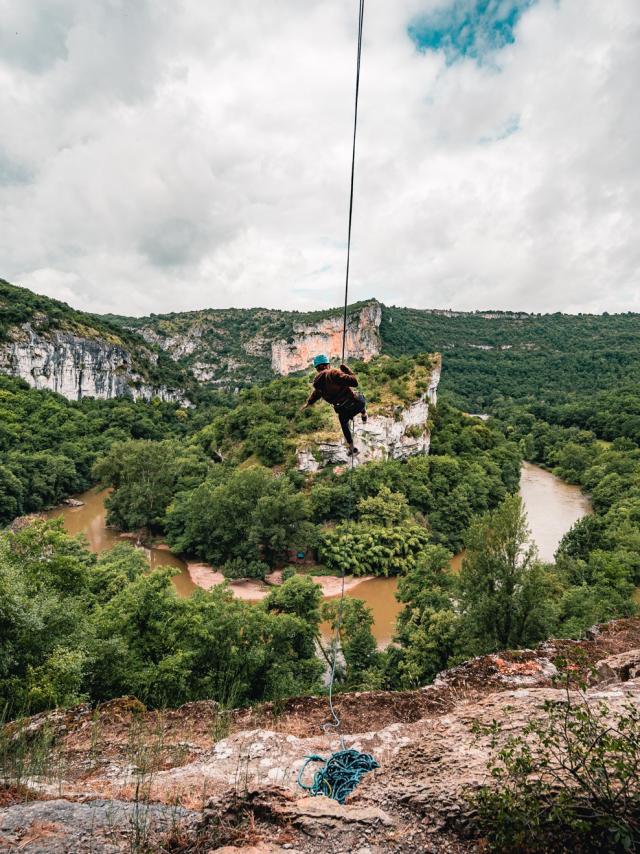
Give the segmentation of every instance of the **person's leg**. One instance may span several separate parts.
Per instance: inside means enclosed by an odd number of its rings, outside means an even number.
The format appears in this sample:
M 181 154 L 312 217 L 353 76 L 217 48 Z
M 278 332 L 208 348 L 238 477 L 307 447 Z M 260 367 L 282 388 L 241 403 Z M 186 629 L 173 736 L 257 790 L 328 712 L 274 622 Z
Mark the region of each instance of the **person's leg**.
M 346 413 L 339 413 L 339 421 L 346 441 L 349 447 L 353 447 L 353 439 L 349 423 L 351 419 L 350 414 Z
M 366 408 L 366 400 L 365 396 L 361 392 L 357 396 L 358 407 L 354 414 L 360 414 L 362 419 L 362 423 L 366 423 L 368 418 L 368 414 Z

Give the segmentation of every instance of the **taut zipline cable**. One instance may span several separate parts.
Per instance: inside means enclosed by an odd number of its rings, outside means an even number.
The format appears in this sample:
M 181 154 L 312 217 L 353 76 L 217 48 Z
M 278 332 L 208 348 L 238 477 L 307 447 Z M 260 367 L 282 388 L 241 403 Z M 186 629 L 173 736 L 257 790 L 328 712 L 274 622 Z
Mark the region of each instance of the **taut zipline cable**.
M 355 163 L 359 91 L 362 47 L 364 0 L 359 1 L 355 97 L 350 184 L 349 201 L 348 229 L 343 318 L 342 345 L 342 361 L 344 364 L 346 353 L 346 343 L 351 241 L 353 212 Z M 327 732 L 331 730 L 338 731 L 340 727 L 340 720 L 335 711 L 333 704 L 333 691 L 342 620 L 345 589 L 345 570 L 343 561 L 341 573 L 341 589 L 333 648 L 333 654 L 329 685 L 329 705 L 332 721 L 324 725 L 323 729 Z M 352 453 L 349 477 L 349 496 L 347 520 L 351 521 L 353 509 L 353 496 L 352 483 L 354 460 Z M 341 749 L 344 749 L 344 742 L 341 735 Z

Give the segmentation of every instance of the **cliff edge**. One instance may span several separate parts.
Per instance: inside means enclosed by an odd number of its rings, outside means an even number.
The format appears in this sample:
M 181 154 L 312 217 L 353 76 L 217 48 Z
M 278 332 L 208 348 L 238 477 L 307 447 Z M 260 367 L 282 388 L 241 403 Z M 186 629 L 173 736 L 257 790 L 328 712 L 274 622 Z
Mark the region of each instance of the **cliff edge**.
M 466 793 L 490 782 L 487 766 L 491 751 L 490 736 L 477 734 L 475 724 L 503 723 L 513 735 L 542 713 L 545 700 L 561 700 L 565 693 L 553 685 L 557 658 L 565 658 L 574 669 L 594 668 L 586 703 L 606 703 L 611 713 L 640 702 L 640 617 L 595 627 L 584 641 L 552 640 L 533 650 L 480 657 L 441 674 L 433 684 L 417 691 L 344 694 L 336 699 L 346 746 L 373 753 L 382 767 L 368 775 L 343 806 L 325 798 L 307 798 L 295 783 L 306 754 L 329 755 L 337 746 L 336 739 L 322 735 L 321 725 L 327 718 L 326 699 L 304 698 L 226 713 L 211 702 L 193 703 L 176 710 L 151 713 L 130 697 L 107 703 L 95 710 L 85 707 L 44 714 L 26 721 L 22 729 L 31 744 L 45 733 L 55 762 L 3 792 L 4 808 L 0 810 L 0 842 L 16 850 L 48 852 L 128 851 L 309 852 L 465 852 L 486 850 L 474 834 L 473 815 Z

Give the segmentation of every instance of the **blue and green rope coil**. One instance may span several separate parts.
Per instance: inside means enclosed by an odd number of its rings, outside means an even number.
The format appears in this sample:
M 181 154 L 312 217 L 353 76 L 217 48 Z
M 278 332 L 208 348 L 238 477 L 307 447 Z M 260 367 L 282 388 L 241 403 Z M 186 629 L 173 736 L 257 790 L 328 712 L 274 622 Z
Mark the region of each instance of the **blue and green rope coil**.
M 321 756 L 315 754 L 305 757 L 305 762 L 298 775 L 298 785 L 313 796 L 324 795 L 344 804 L 347 797 L 358 785 L 363 775 L 381 766 L 370 754 L 362 753 L 354 749 L 348 749 L 334 753 L 328 760 Z M 311 785 L 306 785 L 301 781 L 308 764 L 322 761 L 323 767 L 316 771 Z

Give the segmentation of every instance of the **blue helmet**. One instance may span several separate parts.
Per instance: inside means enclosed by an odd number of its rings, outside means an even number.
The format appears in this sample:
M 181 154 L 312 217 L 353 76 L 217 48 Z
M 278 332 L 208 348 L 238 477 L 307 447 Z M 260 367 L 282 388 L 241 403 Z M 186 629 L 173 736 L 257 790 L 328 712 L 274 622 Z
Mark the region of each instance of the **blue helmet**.
M 314 367 L 318 367 L 320 365 L 330 364 L 330 360 L 327 356 L 323 354 L 319 354 L 314 357 L 313 363 Z

